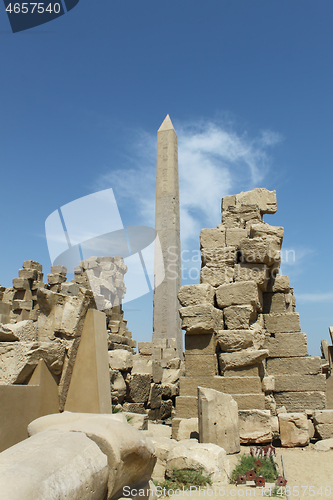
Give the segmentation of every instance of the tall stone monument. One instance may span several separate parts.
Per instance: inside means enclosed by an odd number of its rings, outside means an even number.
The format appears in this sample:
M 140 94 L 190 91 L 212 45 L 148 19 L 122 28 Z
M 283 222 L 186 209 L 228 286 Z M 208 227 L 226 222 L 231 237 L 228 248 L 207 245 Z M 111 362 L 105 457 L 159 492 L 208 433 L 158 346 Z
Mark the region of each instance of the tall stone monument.
M 181 323 L 178 311 L 179 305 L 177 295 L 181 285 L 180 225 L 179 208 L 178 152 L 177 137 L 168 114 L 157 132 L 157 161 L 155 229 L 158 235 L 161 248 L 155 247 L 155 254 L 154 271 L 155 279 L 153 325 L 153 341 L 156 345 L 157 339 L 176 339 L 176 345 L 179 356 L 182 357 L 182 336 Z M 159 284 L 158 274 L 161 270 L 161 253 L 163 258 L 165 276 L 161 284 Z M 167 342 L 165 347 L 169 347 Z

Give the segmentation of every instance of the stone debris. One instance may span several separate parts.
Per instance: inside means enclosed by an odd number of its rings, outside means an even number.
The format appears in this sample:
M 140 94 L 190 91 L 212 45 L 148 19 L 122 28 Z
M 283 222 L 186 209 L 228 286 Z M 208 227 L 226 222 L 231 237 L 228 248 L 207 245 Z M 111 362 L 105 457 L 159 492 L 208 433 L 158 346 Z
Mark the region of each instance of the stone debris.
M 278 418 L 279 419 L 280 437 L 282 446 L 285 447 L 306 446 L 309 442 L 309 431 L 307 418 L 305 414 L 301 413 L 279 413 Z

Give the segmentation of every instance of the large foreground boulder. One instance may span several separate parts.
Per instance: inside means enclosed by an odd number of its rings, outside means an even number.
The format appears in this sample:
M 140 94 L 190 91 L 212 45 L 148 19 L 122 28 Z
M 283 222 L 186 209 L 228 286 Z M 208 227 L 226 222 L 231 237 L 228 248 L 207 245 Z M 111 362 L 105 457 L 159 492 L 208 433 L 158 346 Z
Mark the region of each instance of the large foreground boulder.
M 55 430 L 81 432 L 85 434 L 98 445 L 101 450 L 108 458 L 109 477 L 108 482 L 108 499 L 110 499 L 125 486 L 134 486 L 146 482 L 150 479 L 156 460 L 155 451 L 152 442 L 139 431 L 127 423 L 124 415 L 89 414 L 65 412 L 61 414 L 49 415 L 38 419 L 31 423 L 28 428 L 29 435 L 34 435 L 40 432 Z

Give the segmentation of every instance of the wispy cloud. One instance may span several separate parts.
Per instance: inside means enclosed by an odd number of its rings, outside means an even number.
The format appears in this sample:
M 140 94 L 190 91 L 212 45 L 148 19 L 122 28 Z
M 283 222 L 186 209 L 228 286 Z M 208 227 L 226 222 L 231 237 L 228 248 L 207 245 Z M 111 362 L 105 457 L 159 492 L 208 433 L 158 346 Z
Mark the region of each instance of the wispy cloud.
M 194 242 L 198 242 L 201 227 L 213 227 L 221 221 L 220 204 L 222 196 L 243 190 L 251 189 L 262 183 L 269 169 L 270 157 L 267 150 L 282 139 L 277 133 L 270 131 L 262 131 L 257 137 L 251 138 L 245 133 L 239 134 L 221 122 L 200 120 L 196 122 L 175 123 L 179 148 L 179 174 L 182 248 L 191 248 Z M 135 132 L 135 139 L 131 154 L 124 158 L 126 168 L 111 170 L 98 178 L 93 188 L 97 190 L 113 187 L 120 211 L 127 211 L 129 205 L 136 223 L 154 226 L 156 150 L 156 136 L 143 131 Z
M 323 293 L 320 292 L 316 293 L 306 293 L 296 294 L 297 303 L 298 302 L 317 302 L 315 303 L 322 302 L 333 302 L 333 292 L 325 292 Z

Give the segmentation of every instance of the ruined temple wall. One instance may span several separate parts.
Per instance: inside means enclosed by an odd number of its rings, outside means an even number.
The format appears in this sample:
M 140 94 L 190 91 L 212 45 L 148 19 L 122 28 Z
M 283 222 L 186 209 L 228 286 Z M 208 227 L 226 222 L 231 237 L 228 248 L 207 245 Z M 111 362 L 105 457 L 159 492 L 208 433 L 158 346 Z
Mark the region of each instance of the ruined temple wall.
M 295 298 L 287 276 L 279 275 L 280 255 L 284 229 L 263 222 L 263 215 L 276 213 L 276 193 L 262 188 L 222 198 L 222 223 L 214 229 L 202 229 L 200 237 L 202 263 L 200 285 L 187 285 L 181 288 L 179 295 L 182 326 L 185 331 L 185 357 L 186 375 L 180 381 L 180 396 L 176 401 L 176 416 L 185 418 L 197 416 L 197 386 L 210 387 L 233 395 L 240 409 L 270 409 L 274 415 L 277 407 L 284 406 L 289 411 L 300 411 L 310 408 L 323 409 L 326 404 L 326 377 L 322 374 L 320 357 L 308 357 L 306 334 L 301 332 L 299 317 L 295 310 Z

